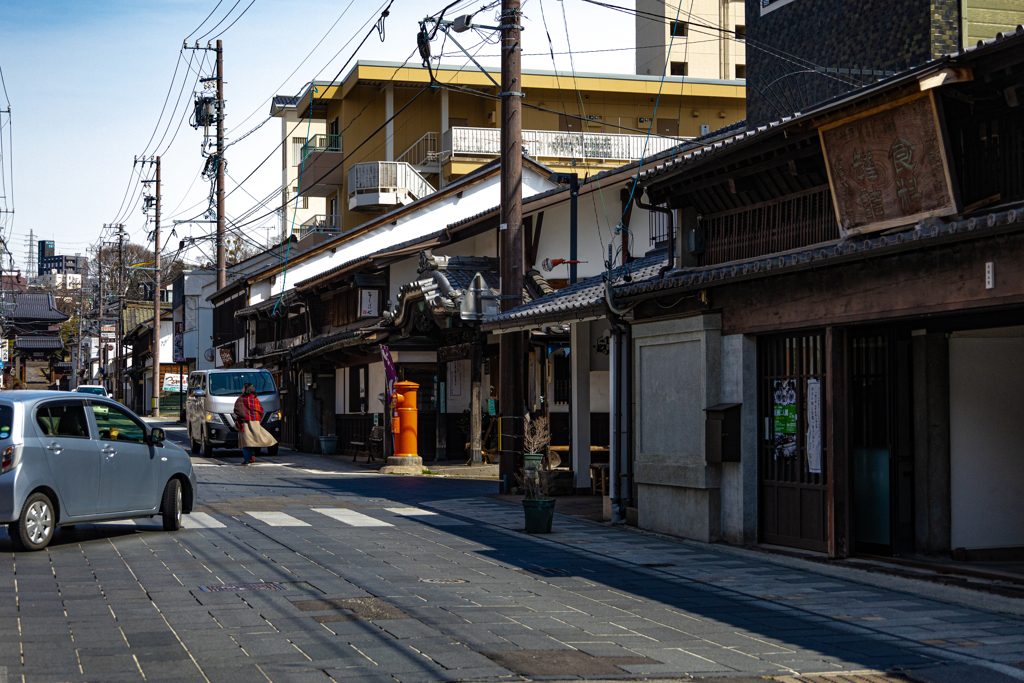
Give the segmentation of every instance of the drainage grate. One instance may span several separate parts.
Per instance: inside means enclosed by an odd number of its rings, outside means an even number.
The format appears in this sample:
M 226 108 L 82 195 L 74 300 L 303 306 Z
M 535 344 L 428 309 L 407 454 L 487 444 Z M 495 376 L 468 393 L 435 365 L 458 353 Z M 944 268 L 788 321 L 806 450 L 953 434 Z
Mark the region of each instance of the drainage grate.
M 468 580 L 458 579 L 441 578 L 439 579 L 431 579 L 421 578 L 420 581 L 425 583 L 436 584 L 457 584 L 468 583 Z
M 205 592 L 237 592 L 267 590 L 286 590 L 280 584 L 268 582 L 258 582 L 260 583 L 209 585 L 199 586 L 200 589 Z

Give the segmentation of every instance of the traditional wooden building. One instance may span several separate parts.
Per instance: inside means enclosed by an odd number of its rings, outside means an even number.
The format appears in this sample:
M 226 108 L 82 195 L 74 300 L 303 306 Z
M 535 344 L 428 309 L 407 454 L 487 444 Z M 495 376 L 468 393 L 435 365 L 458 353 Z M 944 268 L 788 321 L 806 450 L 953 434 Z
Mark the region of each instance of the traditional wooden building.
M 1024 440 L 1024 175 L 1024 26 L 814 107 L 800 114 L 679 156 L 638 178 L 648 198 L 671 207 L 679 238 L 669 271 L 614 286 L 607 305 L 629 315 L 633 461 L 640 527 L 703 540 L 768 543 L 821 551 L 838 558 L 857 552 L 896 555 L 920 553 L 995 554 L 1024 547 L 1024 464 L 1019 449 Z

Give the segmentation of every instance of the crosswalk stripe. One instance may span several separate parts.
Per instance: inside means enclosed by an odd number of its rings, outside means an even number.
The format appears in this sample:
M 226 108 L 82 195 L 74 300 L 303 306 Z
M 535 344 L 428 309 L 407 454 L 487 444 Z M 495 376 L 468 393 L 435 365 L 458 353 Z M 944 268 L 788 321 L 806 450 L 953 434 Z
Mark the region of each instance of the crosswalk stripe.
M 421 508 L 409 507 L 405 507 L 401 508 L 383 508 L 387 511 L 404 516 L 432 516 L 437 514 L 437 513 L 420 509 Z
M 319 513 L 355 527 L 389 527 L 394 525 L 349 509 L 329 508 L 312 508 L 312 510 Z
M 200 512 L 194 512 L 182 516 L 182 527 L 188 529 L 213 528 L 225 528 L 225 525 L 209 514 Z
M 246 511 L 246 514 L 259 520 L 270 526 L 293 527 L 312 526 L 283 512 L 259 511 Z

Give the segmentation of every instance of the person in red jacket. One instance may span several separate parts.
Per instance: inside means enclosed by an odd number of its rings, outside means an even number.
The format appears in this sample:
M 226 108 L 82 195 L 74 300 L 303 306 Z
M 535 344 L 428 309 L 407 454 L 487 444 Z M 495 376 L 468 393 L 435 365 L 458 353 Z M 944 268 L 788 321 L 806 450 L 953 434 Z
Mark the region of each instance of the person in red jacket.
M 261 422 L 264 414 L 264 410 L 258 398 L 254 384 L 246 383 L 243 387 L 242 395 L 236 400 L 233 410 L 236 428 L 239 435 L 238 440 L 243 456 L 243 460 L 240 465 L 245 466 L 255 462 L 255 452 L 262 447 L 268 448 L 278 442 L 263 428 Z

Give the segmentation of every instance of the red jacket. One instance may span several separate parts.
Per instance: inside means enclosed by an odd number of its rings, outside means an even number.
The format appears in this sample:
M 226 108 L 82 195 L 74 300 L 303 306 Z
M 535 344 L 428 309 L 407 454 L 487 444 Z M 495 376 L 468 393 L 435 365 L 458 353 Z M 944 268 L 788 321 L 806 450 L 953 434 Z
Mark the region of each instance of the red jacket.
M 246 422 L 253 421 L 261 422 L 265 411 L 256 395 L 239 396 L 234 405 L 233 414 L 235 420 L 236 430 L 242 431 Z

